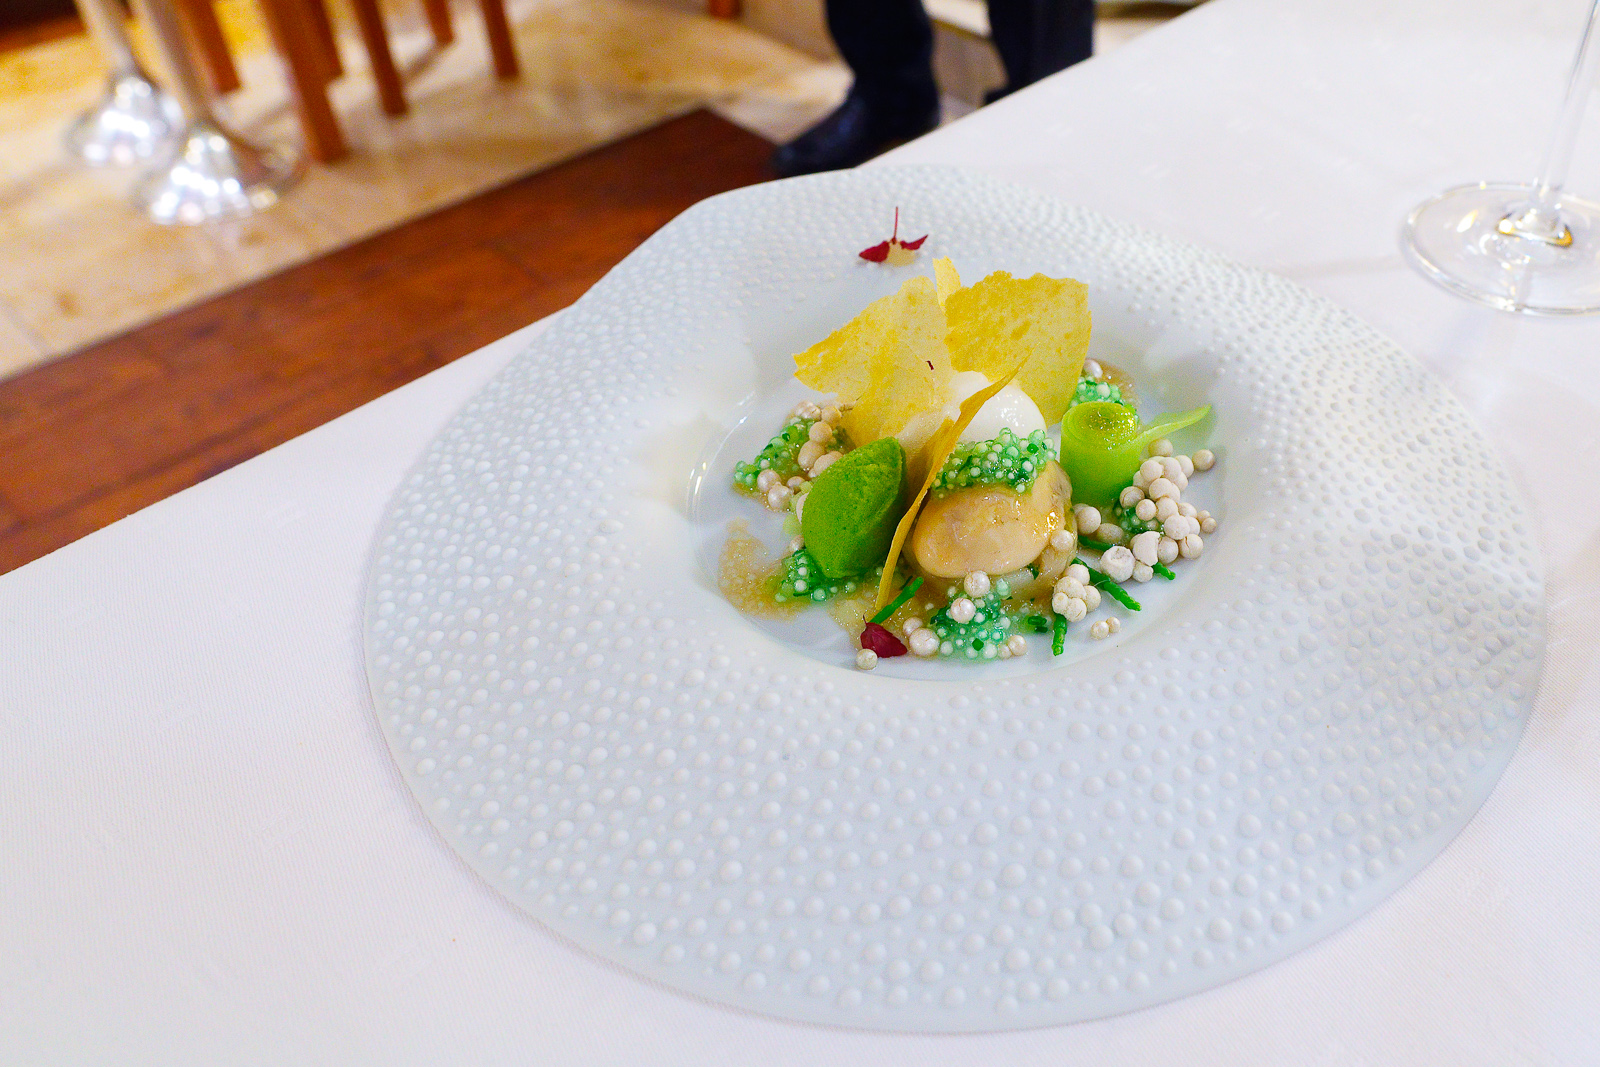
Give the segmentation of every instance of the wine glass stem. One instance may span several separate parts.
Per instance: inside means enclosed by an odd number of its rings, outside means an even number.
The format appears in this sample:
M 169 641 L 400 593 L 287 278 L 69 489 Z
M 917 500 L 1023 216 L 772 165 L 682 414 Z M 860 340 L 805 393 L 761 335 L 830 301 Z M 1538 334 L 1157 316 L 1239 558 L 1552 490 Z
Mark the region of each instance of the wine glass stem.
M 1538 177 L 1533 184 L 1533 197 L 1526 207 L 1509 215 L 1500 225 L 1501 232 L 1565 247 L 1571 243 L 1571 232 L 1560 218 L 1558 202 L 1570 165 L 1586 102 L 1595 80 L 1595 69 L 1600 63 L 1600 35 L 1595 31 L 1600 20 L 1600 0 L 1593 0 L 1568 83 L 1562 107 Z
M 183 33 L 169 0 L 133 0 L 134 13 L 150 28 L 162 57 L 168 78 L 168 88 L 176 98 L 190 124 L 213 120 L 209 101 L 200 77 L 188 52 Z
M 108 60 L 113 71 L 119 74 L 135 69 L 137 64 L 123 19 L 123 15 L 114 0 L 76 0 L 78 10 Z

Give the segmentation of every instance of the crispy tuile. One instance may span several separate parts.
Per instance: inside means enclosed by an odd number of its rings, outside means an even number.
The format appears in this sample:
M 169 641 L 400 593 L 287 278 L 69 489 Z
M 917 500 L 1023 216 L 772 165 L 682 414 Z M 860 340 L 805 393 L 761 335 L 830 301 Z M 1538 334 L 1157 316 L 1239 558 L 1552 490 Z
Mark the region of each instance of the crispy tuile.
M 945 305 L 950 295 L 961 288 L 961 280 L 958 272 L 952 261 L 946 257 L 942 257 L 935 260 L 933 266 L 937 298 L 941 306 Z
M 991 380 L 1020 365 L 1016 382 L 1039 407 L 1047 425 L 1059 421 L 1072 400 L 1087 352 L 1091 325 L 1085 283 L 1070 279 L 1053 279 L 1038 273 L 1027 279 L 1015 278 L 1005 271 L 996 271 L 972 286 L 951 292 L 944 305 L 949 325 L 947 339 L 952 366 L 958 371 L 979 371 Z
M 920 275 L 909 278 L 898 292 L 873 302 L 852 320 L 795 358 L 797 379 L 816 391 L 836 393 L 842 403 L 852 405 L 842 418 L 844 429 L 857 447 L 897 432 L 917 413 L 942 406 L 951 399 L 950 383 L 953 373 L 946 343 L 946 322 L 932 279 Z

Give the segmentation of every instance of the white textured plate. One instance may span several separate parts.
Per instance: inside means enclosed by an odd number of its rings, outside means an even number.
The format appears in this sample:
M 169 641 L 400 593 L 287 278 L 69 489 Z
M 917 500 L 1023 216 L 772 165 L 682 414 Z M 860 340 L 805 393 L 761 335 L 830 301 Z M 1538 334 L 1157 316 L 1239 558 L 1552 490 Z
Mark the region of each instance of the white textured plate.
M 374 551 L 366 626 L 369 670 L 379 716 L 405 778 L 447 841 L 510 899 L 578 944 L 670 986 L 774 1015 L 870 1028 L 967 1031 L 1043 1025 L 1109 1015 L 1201 990 L 1273 962 L 1359 917 L 1439 853 L 1485 799 L 1518 741 L 1534 690 L 1543 641 L 1542 585 L 1533 540 L 1505 471 L 1443 387 L 1369 327 L 1286 281 L 1037 195 L 955 170 L 882 168 L 758 186 L 716 198 L 686 212 L 613 271 L 458 415 L 402 486 Z M 839 634 L 787 634 L 754 626 L 720 599 L 706 560 L 726 514 L 760 514 L 725 488 L 734 453 L 753 454 L 792 392 L 790 357 L 905 276 L 854 257 L 882 237 L 898 204 L 907 235 L 931 234 L 917 268 L 950 254 L 970 281 L 995 268 L 1076 276 L 1090 283 L 1097 350 L 1129 365 L 1162 408 L 1211 401 L 1219 468 L 1201 480 L 1224 523 L 1182 582 L 1157 591 L 1120 637 L 1053 661 L 1038 641 L 1028 660 L 967 669 L 900 661 L 871 674 L 853 670 Z

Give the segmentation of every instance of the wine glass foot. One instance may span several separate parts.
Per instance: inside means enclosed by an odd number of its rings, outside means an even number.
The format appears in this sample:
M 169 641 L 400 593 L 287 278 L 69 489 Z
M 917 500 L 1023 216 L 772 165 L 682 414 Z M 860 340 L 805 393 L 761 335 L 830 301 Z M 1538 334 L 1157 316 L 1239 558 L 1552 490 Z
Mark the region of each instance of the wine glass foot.
M 78 117 L 66 130 L 65 141 L 69 152 L 91 166 L 129 166 L 147 161 L 169 150 L 183 122 L 181 110 L 175 101 L 151 82 L 136 66 L 111 73 L 105 94 L 98 104 Z
M 1451 189 L 1417 206 L 1407 218 L 1402 231 L 1402 245 L 1412 263 L 1428 278 L 1459 296 L 1501 310 L 1543 315 L 1573 315 L 1600 312 L 1600 205 L 1561 193 L 1556 203 L 1556 219 L 1536 207 L 1532 185 L 1480 183 Z
M 303 175 L 304 158 L 287 148 L 257 146 L 215 122 L 204 120 L 189 124 L 175 153 L 137 181 L 133 194 L 135 204 L 157 223 L 194 225 L 218 219 L 241 218 L 268 209 L 279 201 L 283 192 Z

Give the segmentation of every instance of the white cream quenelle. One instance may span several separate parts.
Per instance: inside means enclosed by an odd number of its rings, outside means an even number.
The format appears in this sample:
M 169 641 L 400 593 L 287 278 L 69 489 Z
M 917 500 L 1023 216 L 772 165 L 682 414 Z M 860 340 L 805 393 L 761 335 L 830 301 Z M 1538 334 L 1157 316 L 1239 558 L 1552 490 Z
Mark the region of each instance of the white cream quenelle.
M 1044 419 L 1036 403 L 1014 382 L 1009 383 L 983 405 L 958 439 L 962 442 L 986 441 L 997 437 L 1002 429 L 1010 429 L 1017 437 L 1025 439 L 1031 434 L 1045 428 Z M 958 404 L 991 384 L 987 377 L 977 371 L 964 371 L 954 375 L 951 384 L 954 393 L 953 404 Z
M 961 442 L 983 441 L 997 437 L 1002 429 L 1009 429 L 1022 439 L 1046 426 L 1037 404 L 1014 382 L 1008 384 L 982 406 L 959 438 Z M 951 380 L 952 398 L 948 404 L 922 413 L 912 418 L 896 436 L 908 455 L 915 454 L 945 421 L 956 422 L 960 416 L 960 404 L 969 397 L 990 385 L 990 380 L 980 372 L 965 371 L 955 374 Z

